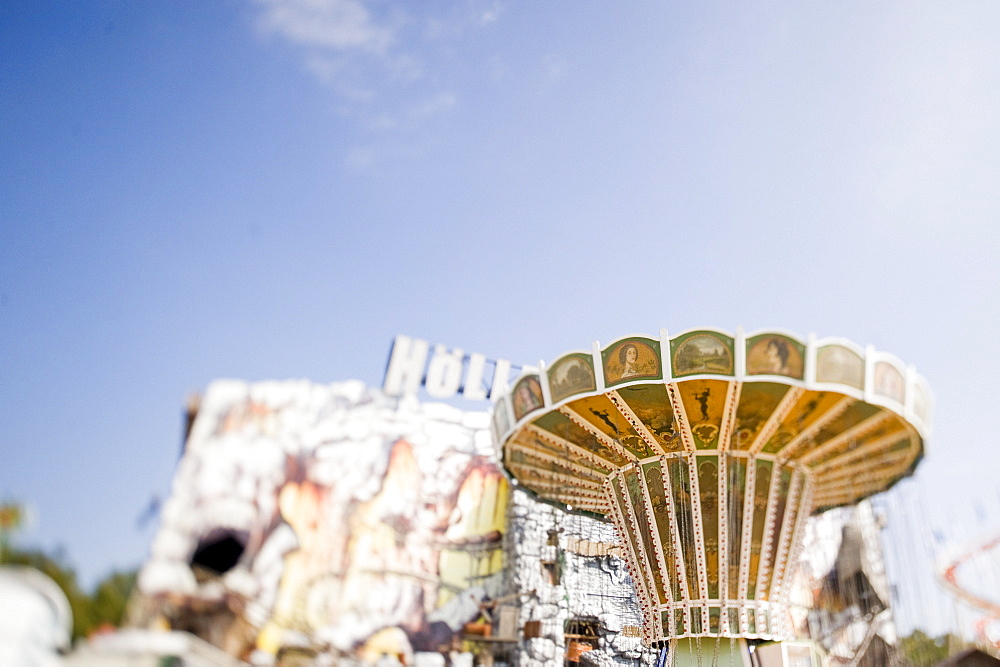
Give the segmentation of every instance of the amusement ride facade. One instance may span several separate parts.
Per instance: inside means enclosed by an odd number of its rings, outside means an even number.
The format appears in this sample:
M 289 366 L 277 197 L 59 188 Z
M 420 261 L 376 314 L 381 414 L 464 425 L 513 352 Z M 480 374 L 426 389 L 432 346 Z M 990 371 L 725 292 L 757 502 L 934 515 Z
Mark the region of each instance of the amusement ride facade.
M 894 356 L 841 339 L 801 340 L 785 332 L 768 331 L 750 335 L 706 329 L 656 337 L 630 336 L 603 347 L 565 354 L 549 366 L 523 373 L 494 407 L 493 427 L 504 465 L 521 488 L 565 508 L 602 517 L 613 522 L 643 611 L 643 640 L 651 646 L 670 647 L 669 658 L 704 650 L 718 651 L 721 638 L 731 647 L 748 639 L 781 640 L 792 638 L 788 609 L 790 573 L 800 551 L 806 518 L 830 508 L 851 505 L 887 489 L 914 470 L 923 454 L 930 418 L 930 394 L 926 381 Z

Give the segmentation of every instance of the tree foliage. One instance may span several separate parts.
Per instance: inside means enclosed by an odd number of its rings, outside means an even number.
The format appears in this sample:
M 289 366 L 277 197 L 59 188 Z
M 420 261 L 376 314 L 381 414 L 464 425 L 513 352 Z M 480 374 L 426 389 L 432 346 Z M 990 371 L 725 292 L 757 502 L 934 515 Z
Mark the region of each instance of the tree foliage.
M 909 664 L 917 666 L 936 665 L 948 657 L 951 645 L 955 643 L 952 636 L 946 635 L 935 637 L 931 637 L 921 630 L 916 628 L 912 634 L 900 640 L 900 647 Z

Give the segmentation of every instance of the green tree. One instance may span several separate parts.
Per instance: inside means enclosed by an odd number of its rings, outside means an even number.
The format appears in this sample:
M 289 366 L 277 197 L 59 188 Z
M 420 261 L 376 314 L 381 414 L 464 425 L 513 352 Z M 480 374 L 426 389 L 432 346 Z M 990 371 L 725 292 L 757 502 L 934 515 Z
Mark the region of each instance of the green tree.
M 936 665 L 941 661 L 948 657 L 952 637 L 948 635 L 937 637 L 931 637 L 918 628 L 911 634 L 900 641 L 900 647 L 909 664 L 916 666 Z
M 90 599 L 90 621 L 91 629 L 96 629 L 106 625 L 118 627 L 122 624 L 129 599 L 134 588 L 137 574 L 135 570 L 124 572 L 114 571 L 97 585 Z

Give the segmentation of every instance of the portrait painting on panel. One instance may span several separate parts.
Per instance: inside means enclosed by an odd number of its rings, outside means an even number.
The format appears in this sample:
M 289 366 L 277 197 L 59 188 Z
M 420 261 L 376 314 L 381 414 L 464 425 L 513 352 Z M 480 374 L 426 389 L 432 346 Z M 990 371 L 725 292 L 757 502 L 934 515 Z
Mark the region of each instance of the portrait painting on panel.
M 655 349 L 652 341 L 635 338 L 619 342 L 602 353 L 606 384 L 611 385 L 643 378 L 662 378 L 660 360 L 658 352 L 658 344 Z
M 530 375 L 520 379 L 515 387 L 512 397 L 513 408 L 515 420 L 519 420 L 527 414 L 543 405 L 542 391 L 538 376 Z
M 804 346 L 789 337 L 780 335 L 763 335 L 750 338 L 747 343 L 746 372 L 751 375 L 767 374 L 784 376 L 799 379 L 804 378 Z

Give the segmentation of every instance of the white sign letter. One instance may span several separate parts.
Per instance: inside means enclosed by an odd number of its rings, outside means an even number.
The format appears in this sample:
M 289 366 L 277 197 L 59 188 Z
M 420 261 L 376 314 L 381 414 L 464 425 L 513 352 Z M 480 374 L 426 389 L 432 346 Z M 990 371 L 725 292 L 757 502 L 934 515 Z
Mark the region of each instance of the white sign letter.
M 464 387 L 463 396 L 468 399 L 473 400 L 485 400 L 487 395 L 482 385 L 485 362 L 485 357 L 477 353 L 470 354 Z
M 420 339 L 412 339 L 404 335 L 397 335 L 394 341 L 384 381 L 383 388 L 384 393 L 390 396 L 415 395 L 422 379 L 429 346 L 428 342 Z
M 428 368 L 425 383 L 425 389 L 429 395 L 435 398 L 450 398 L 456 394 L 461 383 L 462 365 L 462 351 L 458 348 L 449 353 L 443 346 L 436 346 Z
M 503 359 L 496 359 L 493 377 L 489 397 L 494 400 L 502 393 L 509 388 L 509 379 L 511 367 L 511 362 Z

